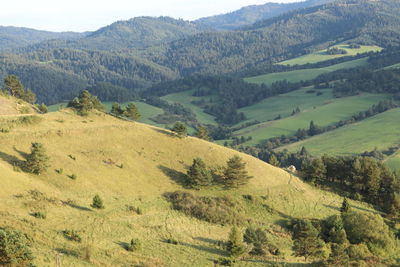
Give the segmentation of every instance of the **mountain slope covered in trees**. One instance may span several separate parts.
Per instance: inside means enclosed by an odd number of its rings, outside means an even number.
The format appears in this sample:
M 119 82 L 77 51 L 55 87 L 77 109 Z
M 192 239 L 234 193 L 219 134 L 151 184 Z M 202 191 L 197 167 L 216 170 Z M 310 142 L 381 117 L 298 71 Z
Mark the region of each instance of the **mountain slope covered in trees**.
M 262 20 L 268 19 L 296 9 L 305 8 L 324 4 L 329 2 L 333 2 L 335 0 L 308 0 L 303 2 L 287 3 L 268 3 L 261 5 L 255 5 L 244 7 L 236 11 L 230 13 L 212 16 L 199 19 L 194 22 L 196 23 L 208 26 L 215 29 L 224 30 L 231 30 L 236 29 L 243 26 L 247 26 L 256 22 Z

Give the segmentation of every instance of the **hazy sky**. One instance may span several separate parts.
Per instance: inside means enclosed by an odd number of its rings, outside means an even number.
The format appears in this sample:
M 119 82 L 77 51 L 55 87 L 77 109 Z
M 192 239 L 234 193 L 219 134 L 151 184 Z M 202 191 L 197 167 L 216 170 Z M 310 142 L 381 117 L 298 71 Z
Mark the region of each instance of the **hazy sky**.
M 168 16 L 190 20 L 196 19 L 201 17 L 230 12 L 245 6 L 255 4 L 263 4 L 267 2 L 278 2 L 285 3 L 302 1 L 300 0 L 9 0 L 1 3 L 0 16 L 0 25 L 5 26 L 17 26 L 54 31 L 92 31 L 109 24 L 118 20 L 123 20 L 138 16 Z

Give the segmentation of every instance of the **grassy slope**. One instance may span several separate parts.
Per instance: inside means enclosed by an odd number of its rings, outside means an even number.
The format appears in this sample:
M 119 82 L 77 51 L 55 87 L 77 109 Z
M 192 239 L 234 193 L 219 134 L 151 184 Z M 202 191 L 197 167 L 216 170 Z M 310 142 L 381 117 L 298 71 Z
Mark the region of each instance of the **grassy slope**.
M 1 94 L 1 91 L 0 93 L 0 114 L 5 115 L 25 114 L 34 113 L 34 110 L 33 110 L 31 105 L 28 104 L 23 101 L 7 95 L 7 96 Z
M 191 109 L 196 115 L 198 121 L 202 124 L 209 124 L 216 125 L 215 118 L 215 117 L 211 115 L 206 113 L 199 107 L 191 103 L 193 101 L 198 101 L 203 99 L 206 101 L 208 101 L 210 97 L 198 97 L 192 96 L 193 92 L 193 90 L 190 90 L 182 92 L 167 95 L 161 98 L 171 103 L 179 103 L 186 107 L 187 108 Z
M 126 102 L 121 104 L 121 106 L 125 107 L 129 103 L 134 103 L 137 107 L 138 108 L 141 115 L 141 117 L 139 121 L 140 122 L 157 126 L 162 126 L 157 124 L 153 121 L 149 119 L 153 117 L 163 113 L 163 110 L 157 107 L 141 102 L 134 101 L 132 102 Z M 52 112 L 58 111 L 61 107 L 66 107 L 67 103 L 62 103 L 58 104 L 49 106 L 49 111 Z M 102 102 L 108 112 L 111 110 L 111 107 L 114 102 Z
M 227 159 L 238 152 L 207 142 L 193 138 L 180 139 L 172 136 L 167 131 L 138 123 L 126 122 L 101 114 L 83 118 L 64 110 L 39 116 L 44 119 L 37 125 L 14 128 L 11 133 L 0 133 L 0 178 L 2 182 L 0 189 L 0 220 L 2 226 L 11 226 L 25 232 L 34 239 L 34 252 L 37 257 L 36 262 L 38 266 L 54 266 L 56 251 L 63 251 L 63 266 L 126 266 L 140 261 L 153 262 L 155 266 L 210 266 L 212 260 L 225 254 L 212 242 L 227 239 L 229 228 L 198 221 L 171 210 L 161 195 L 165 192 L 183 189 L 168 173 L 183 173 L 194 157 L 200 156 L 210 165 L 223 165 Z M 271 214 L 255 203 L 243 202 L 247 216 L 252 217 L 254 223 L 272 231 L 271 240 L 279 246 L 285 257 L 273 260 L 294 262 L 303 260 L 291 256 L 289 235 L 274 231 L 277 227 L 272 224 L 289 216 L 321 218 L 336 213 L 342 199 L 330 193 L 320 191 L 309 186 L 282 170 L 271 166 L 252 157 L 242 154 L 248 165 L 249 173 L 254 176 L 249 185 L 237 190 L 227 191 L 215 188 L 192 193 L 208 195 L 229 195 L 242 202 L 241 194 L 251 194 L 257 196 L 267 196 L 266 200 L 260 200 L 279 211 Z M 30 144 L 35 141 L 43 143 L 51 159 L 51 166 L 48 173 L 38 176 L 13 171 L 12 162 L 24 159 L 22 155 L 29 151 Z M 132 238 L 140 238 L 145 249 L 138 253 L 128 253 L 120 246 L 121 242 L 127 242 Z M 82 244 L 67 241 L 59 232 L 65 229 L 78 230 L 84 240 Z M 98 211 L 90 209 L 91 198 L 99 193 L 105 201 L 106 209 Z M 92 244 L 93 263 L 85 262 L 80 256 L 86 243 Z M 28 190 L 38 190 L 54 201 L 35 200 L 28 194 Z M 34 219 L 28 213 L 44 209 L 47 213 L 47 220 Z M 144 215 L 134 215 L 126 211 L 127 204 L 141 207 Z M 265 266 L 266 261 L 240 262 L 237 266 Z M 171 235 L 182 243 L 176 246 L 162 242 Z M 111 160 L 123 165 L 123 169 L 103 162 Z M 69 206 L 62 203 L 68 200 L 74 201 L 76 206 Z M 72 180 L 66 175 L 77 174 L 77 180 Z M 53 170 L 63 168 L 63 174 L 58 174 Z M 69 158 L 70 153 L 76 160 Z
M 286 65 L 301 65 L 309 63 L 315 63 L 332 59 L 347 56 L 353 56 L 359 54 L 370 52 L 378 52 L 382 50 L 382 48 L 377 46 L 362 46 L 358 49 L 353 49 L 348 47 L 350 46 L 343 44 L 345 45 L 341 45 L 333 46 L 343 49 L 347 51 L 347 54 L 341 55 L 330 55 L 326 54 L 326 49 L 319 51 L 303 56 L 288 60 L 279 63 L 279 64 Z
M 258 76 L 245 78 L 245 81 L 253 83 L 261 84 L 265 84 L 269 85 L 277 81 L 286 80 L 290 82 L 297 82 L 302 81 L 311 80 L 322 74 L 327 73 L 341 69 L 358 67 L 359 66 L 363 66 L 367 64 L 368 57 L 350 61 L 342 63 L 333 65 L 328 67 L 312 69 L 304 69 L 285 72 L 272 73 Z
M 310 138 L 300 142 L 283 147 L 282 149 L 287 149 L 290 151 L 298 151 L 303 145 L 313 154 L 318 155 L 322 155 L 325 153 L 335 155 L 349 155 L 351 150 L 352 153 L 361 153 L 365 151 L 371 151 L 376 147 L 379 149 L 385 149 L 400 142 L 400 138 L 398 134 L 400 130 L 399 118 L 400 114 L 400 108 L 394 109 L 367 119 L 358 123 L 346 126 L 327 133 Z M 397 159 L 393 159 L 393 163 L 397 161 Z
M 386 95 L 370 94 L 363 94 L 363 95 L 351 97 L 335 99 L 332 99 L 323 105 L 311 107 L 307 109 L 303 109 L 299 114 L 279 120 L 262 123 L 246 128 L 234 133 L 237 135 L 251 136 L 254 138 L 246 144 L 256 144 L 266 139 L 283 135 L 292 135 L 296 133 L 297 129 L 302 128 L 308 128 L 311 120 L 319 126 L 327 126 L 344 119 L 348 119 L 354 114 L 366 110 L 374 104 L 386 98 Z M 293 106 L 286 112 L 290 112 L 297 106 Z
M 249 121 L 257 120 L 263 122 L 274 119 L 279 115 L 283 117 L 288 117 L 297 106 L 302 110 L 307 110 L 317 106 L 323 105 L 330 101 L 334 98 L 331 89 L 320 89 L 316 91 L 324 93 L 318 97 L 315 93 L 307 93 L 308 90 L 313 89 L 310 87 L 308 87 L 288 93 L 265 99 L 251 106 L 246 107 L 239 109 L 239 112 L 243 112 L 248 120 L 239 123 L 239 125 Z

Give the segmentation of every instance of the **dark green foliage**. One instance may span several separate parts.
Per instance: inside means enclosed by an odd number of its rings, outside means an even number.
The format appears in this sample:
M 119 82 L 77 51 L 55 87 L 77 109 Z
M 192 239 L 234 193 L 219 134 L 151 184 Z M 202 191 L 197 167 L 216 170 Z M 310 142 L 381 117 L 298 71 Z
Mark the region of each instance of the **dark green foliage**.
M 132 120 L 136 121 L 139 120 L 141 116 L 138 109 L 137 108 L 133 103 L 129 103 L 126 108 L 125 112 L 125 116 Z
M 219 259 L 214 261 L 214 264 L 218 264 L 224 266 L 234 266 L 236 262 L 236 260 L 228 258 L 219 258 Z
M 321 235 L 325 242 L 330 243 L 343 244 L 348 242 L 346 233 L 344 229 L 343 222 L 341 216 L 337 215 L 334 215 L 327 218 L 327 219 L 322 222 L 322 226 Z
M 347 51 L 345 49 L 341 49 L 337 47 L 332 47 L 334 48 L 328 48 L 326 52 L 326 54 L 331 55 L 342 55 L 347 54 Z
M 268 240 L 265 231 L 259 228 L 256 229 L 252 227 L 248 227 L 245 231 L 243 238 L 245 243 L 246 243 L 253 246 L 251 252 L 250 250 L 250 254 L 257 255 L 265 255 L 266 253 L 266 249 L 268 244 Z
M 70 179 L 75 180 L 77 179 L 77 175 L 76 174 L 72 174 L 68 176 Z
M 105 101 L 109 101 L 124 102 L 136 99 L 137 97 L 136 93 L 131 89 L 131 90 L 121 86 L 114 85 L 108 82 L 98 82 L 98 83 L 94 85 L 87 88 L 87 89 L 92 95 L 96 95 L 100 100 Z
M 384 255 L 393 251 L 394 246 L 394 242 L 393 235 L 390 231 L 388 227 L 380 215 L 369 213 L 359 213 L 350 211 L 350 212 L 342 214 L 343 221 L 343 225 L 347 235 L 349 241 L 353 244 L 359 244 L 363 243 L 367 245 L 370 251 L 375 255 Z
M 117 103 L 113 103 L 111 109 L 110 113 L 117 116 L 122 116 L 124 114 L 124 110 L 121 106 L 121 105 Z
M 134 213 L 138 215 L 142 215 L 143 213 L 142 209 L 140 207 L 136 207 L 129 205 L 127 205 L 127 210 L 130 212 Z
M 326 262 L 326 266 L 348 266 L 350 260 L 346 249 L 347 249 L 346 245 L 342 244 L 332 244 L 331 248 L 331 252 Z
M 200 139 L 202 139 L 208 141 L 210 140 L 209 134 L 207 128 L 201 125 L 197 128 L 197 130 L 195 134 L 196 137 Z
M 172 238 L 168 238 L 170 239 L 165 240 L 165 242 L 170 244 L 177 245 L 180 243 L 176 240 Z
M 278 160 L 275 155 L 273 155 L 269 158 L 269 162 L 268 160 L 269 164 L 270 164 L 274 166 L 278 167 L 280 166 L 280 162 Z
M 236 226 L 233 226 L 229 234 L 229 238 L 227 242 L 226 249 L 230 256 L 234 258 L 238 258 L 246 253 L 246 248 L 243 241 L 243 236 L 242 234 Z
M 199 197 L 186 192 L 177 191 L 177 192 L 164 194 L 167 200 L 172 203 L 174 209 L 182 212 L 190 216 L 209 222 L 223 225 L 228 224 L 240 224 L 245 221 L 240 204 L 227 197 Z
M 105 207 L 103 203 L 103 201 L 99 195 L 95 195 L 93 199 L 93 201 L 91 205 L 91 207 L 98 209 L 104 209 Z
M 5 89 L 10 95 L 23 100 L 27 102 L 32 104 L 36 102 L 36 97 L 34 93 L 33 92 L 29 90 L 25 90 L 23 85 L 15 75 L 8 75 L 4 80 Z
M 83 240 L 82 239 L 80 235 L 77 231 L 73 230 L 66 230 L 62 231 L 62 233 L 66 239 L 79 243 Z
M 350 208 L 350 204 L 348 203 L 347 198 L 344 198 L 343 203 L 342 201 L 342 205 L 340 209 L 340 212 L 343 213 L 349 212 Z
M 46 151 L 42 143 L 32 143 L 31 152 L 31 153 L 27 155 L 26 162 L 26 170 L 30 172 L 39 175 L 46 171 L 49 166 L 49 158 L 46 153 Z
M 47 106 L 43 103 L 39 105 L 37 105 L 37 107 L 42 114 L 43 112 L 43 114 L 48 112 L 48 110 Z
M 206 164 L 204 162 L 201 158 L 195 158 L 187 173 L 188 180 L 188 184 L 194 188 L 199 188 L 203 186 L 207 186 L 211 184 L 212 182 L 212 176 L 211 172 L 207 168 Z
M 141 243 L 139 239 L 132 239 L 126 249 L 129 251 L 134 252 L 132 251 L 137 251 L 141 249 Z
M 88 115 L 88 112 L 94 109 L 102 111 L 104 107 L 99 100 L 98 100 L 96 96 L 92 96 L 87 90 L 85 90 L 81 92 L 79 96 L 75 98 L 68 103 L 68 107 L 70 107 L 74 109 L 79 113 L 77 114 L 84 116 Z
M 308 258 L 315 259 L 320 259 L 323 255 L 323 250 L 325 245 L 323 241 L 319 237 L 319 233 L 318 231 L 309 220 L 297 220 L 293 225 L 293 235 L 294 243 L 293 248 L 295 256 L 304 256 L 307 261 Z
M 179 138 L 185 137 L 187 134 L 187 129 L 185 124 L 181 122 L 177 121 L 179 122 L 176 122 L 171 130 L 177 134 Z
M 32 262 L 34 258 L 31 251 L 30 247 L 30 243 L 26 236 L 20 232 L 12 229 L 6 228 L 0 228 L 0 266 L 12 267 L 16 266 L 21 267 L 28 267 Z
M 225 168 L 224 175 L 224 182 L 227 187 L 239 187 L 239 186 L 247 184 L 250 178 L 252 178 L 252 177 L 248 175 L 248 173 L 246 169 L 246 164 L 240 156 L 236 155 L 235 156 L 229 159 L 227 163 L 227 167 Z
M 315 159 L 305 164 L 302 168 L 302 170 L 304 174 L 305 180 L 310 182 L 316 184 L 324 180 L 324 179 L 326 175 L 326 168 L 322 160 L 320 159 Z
M 47 216 L 46 213 L 42 212 L 38 211 L 40 212 L 33 212 L 31 215 L 36 218 L 41 219 L 46 219 Z

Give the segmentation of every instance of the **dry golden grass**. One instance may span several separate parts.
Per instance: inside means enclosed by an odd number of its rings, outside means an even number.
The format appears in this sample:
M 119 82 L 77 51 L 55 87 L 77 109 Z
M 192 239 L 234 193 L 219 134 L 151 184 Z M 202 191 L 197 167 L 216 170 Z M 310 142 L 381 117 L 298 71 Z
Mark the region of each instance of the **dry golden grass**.
M 44 120 L 32 125 L 15 127 L 8 133 L 0 133 L 0 226 L 11 226 L 28 234 L 34 241 L 34 252 L 38 266 L 55 266 L 56 257 L 59 253 L 64 266 L 133 266 L 145 262 L 150 266 L 212 266 L 212 260 L 225 255 L 216 242 L 227 238 L 230 227 L 211 224 L 194 219 L 172 210 L 168 202 L 162 197 L 163 193 L 183 189 L 176 177 L 183 173 L 195 157 L 202 157 L 209 166 L 225 165 L 227 160 L 238 152 L 218 145 L 191 137 L 179 139 L 166 130 L 143 124 L 123 121 L 98 112 L 82 118 L 71 111 L 67 109 L 39 116 Z M 283 252 L 282 257 L 255 261 L 243 261 L 237 266 L 264 266 L 270 262 L 301 262 L 302 259 L 291 257 L 291 237 L 275 223 L 293 217 L 322 218 L 338 212 L 342 199 L 330 193 L 320 191 L 302 182 L 296 177 L 245 154 L 241 154 L 248 166 L 249 175 L 255 176 L 246 187 L 235 190 L 225 190 L 218 187 L 191 192 L 195 194 L 218 196 L 229 195 L 243 203 L 248 217 L 256 224 L 271 232 L 271 238 Z M 44 144 L 51 159 L 51 166 L 45 174 L 37 176 L 19 172 L 12 164 L 24 160 L 24 153 L 28 153 L 32 142 L 40 142 Z M 122 246 L 133 238 L 140 238 L 144 249 L 138 252 L 127 252 Z M 82 243 L 68 241 L 60 232 L 66 229 L 78 231 L 83 239 Z M 94 194 L 98 194 L 103 198 L 106 209 L 94 210 L 90 206 Z M 136 215 L 126 210 L 126 204 L 142 208 L 144 215 Z M 36 219 L 29 214 L 40 210 L 48 215 L 46 219 Z M 172 237 L 180 241 L 179 245 L 166 244 L 164 240 Z M 243 200 L 242 194 L 250 194 L 256 197 L 253 202 Z M 359 203 L 351 203 L 363 209 L 368 208 Z M 67 177 L 73 174 L 77 176 L 76 181 Z M 58 169 L 63 169 L 62 174 L 56 173 Z M 263 204 L 271 208 L 269 213 Z M 86 259 L 89 251 L 90 260 Z

